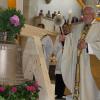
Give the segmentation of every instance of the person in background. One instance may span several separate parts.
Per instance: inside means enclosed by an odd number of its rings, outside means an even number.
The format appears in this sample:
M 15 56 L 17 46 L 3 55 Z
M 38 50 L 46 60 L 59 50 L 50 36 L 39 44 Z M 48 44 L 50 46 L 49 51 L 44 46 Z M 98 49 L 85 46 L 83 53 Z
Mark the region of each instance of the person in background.
M 49 9 L 48 12 L 46 15 L 47 18 L 51 18 L 51 14 Z
M 66 36 L 71 32 L 71 29 L 68 23 L 65 22 L 63 26 L 62 27 L 62 31 L 60 27 L 61 33 L 57 35 L 59 36 L 56 37 L 56 40 L 54 46 L 54 54 L 56 58 L 57 64 L 56 63 L 55 76 L 55 93 L 56 97 L 54 98 L 58 99 L 62 99 L 64 95 L 65 85 L 63 81 L 61 67 L 62 57 L 64 45 Z
M 41 40 L 42 42 L 43 51 L 45 58 L 47 67 L 49 70 L 49 60 L 51 55 L 53 51 L 53 43 L 51 37 L 47 34 L 43 36 Z M 38 24 L 37 27 L 44 29 L 45 29 L 45 25 L 41 23 L 42 24 Z
M 43 17 L 44 16 L 43 11 L 44 10 L 40 10 L 39 15 L 41 17 Z

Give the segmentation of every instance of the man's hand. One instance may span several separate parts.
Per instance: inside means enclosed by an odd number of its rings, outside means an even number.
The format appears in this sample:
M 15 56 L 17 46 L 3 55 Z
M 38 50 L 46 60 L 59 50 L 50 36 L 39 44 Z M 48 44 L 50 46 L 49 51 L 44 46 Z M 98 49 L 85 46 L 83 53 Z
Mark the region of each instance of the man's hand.
M 62 35 L 61 34 L 59 38 L 60 42 L 66 41 L 65 40 L 65 35 L 63 34 Z
M 84 39 L 80 39 L 78 42 L 78 49 L 82 50 L 83 49 L 87 48 L 87 44 Z

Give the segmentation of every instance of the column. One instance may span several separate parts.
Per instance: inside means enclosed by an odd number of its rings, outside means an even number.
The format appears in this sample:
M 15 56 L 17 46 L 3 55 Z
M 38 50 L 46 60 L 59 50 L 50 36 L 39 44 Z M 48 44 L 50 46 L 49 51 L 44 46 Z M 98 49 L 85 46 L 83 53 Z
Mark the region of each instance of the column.
M 23 15 L 23 0 L 16 0 L 16 8 L 17 10 L 21 10 L 21 11 Z

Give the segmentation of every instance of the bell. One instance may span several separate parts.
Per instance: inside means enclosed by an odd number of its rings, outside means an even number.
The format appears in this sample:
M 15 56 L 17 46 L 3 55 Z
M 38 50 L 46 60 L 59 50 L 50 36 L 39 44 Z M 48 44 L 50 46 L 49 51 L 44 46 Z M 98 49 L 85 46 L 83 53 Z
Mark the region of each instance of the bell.
M 21 66 L 21 59 L 20 52 L 22 52 L 18 50 L 20 50 L 18 46 L 15 44 L 0 44 L 0 84 L 3 85 L 16 85 L 24 81 L 24 79 Z
M 55 25 L 58 25 L 59 26 L 63 24 L 64 22 L 64 17 L 62 15 L 58 14 L 58 15 L 54 17 L 54 21 Z

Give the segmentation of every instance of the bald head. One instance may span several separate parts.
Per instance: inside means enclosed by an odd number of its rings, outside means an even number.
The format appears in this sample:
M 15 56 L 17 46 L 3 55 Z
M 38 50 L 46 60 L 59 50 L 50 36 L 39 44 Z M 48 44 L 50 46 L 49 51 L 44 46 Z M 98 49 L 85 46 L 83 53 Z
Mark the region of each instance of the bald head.
M 83 10 L 83 19 L 86 24 L 92 24 L 90 23 L 94 20 L 95 16 L 95 12 L 93 8 L 89 6 L 86 6 Z
M 83 14 L 90 14 L 95 15 L 95 12 L 93 8 L 89 6 L 85 6 L 87 7 L 84 7 L 83 12 Z

